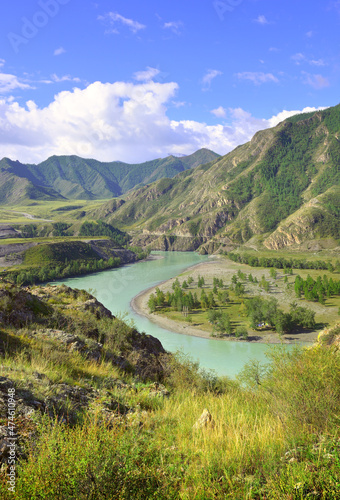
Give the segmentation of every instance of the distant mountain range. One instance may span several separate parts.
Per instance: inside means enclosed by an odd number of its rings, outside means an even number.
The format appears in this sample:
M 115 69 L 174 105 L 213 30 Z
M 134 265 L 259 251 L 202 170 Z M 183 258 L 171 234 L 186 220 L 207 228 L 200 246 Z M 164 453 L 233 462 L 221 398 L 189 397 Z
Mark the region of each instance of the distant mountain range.
M 162 179 L 129 193 L 119 205 L 110 201 L 91 215 L 128 230 L 133 225 L 133 232 L 139 232 L 139 242 L 151 244 L 154 249 L 192 250 L 203 244 L 210 245 L 210 249 L 223 244 L 240 244 L 251 241 L 262 241 L 267 248 L 276 249 L 314 239 L 331 238 L 334 243 L 340 237 L 340 105 L 322 111 L 297 115 L 284 121 L 274 128 L 258 132 L 250 142 L 238 147 L 230 153 L 209 163 L 180 173 L 173 178 Z
M 72 216 L 77 220 L 102 220 L 133 234 L 135 243 L 150 245 L 154 249 L 177 250 L 194 250 L 200 247 L 211 252 L 217 248 L 243 244 L 277 249 L 314 240 L 334 248 L 340 241 L 340 105 L 324 110 L 291 117 L 273 128 L 257 132 L 252 140 L 222 157 L 204 148 L 189 156 L 179 158 L 174 156 L 134 165 L 117 162 L 106 163 L 72 156 L 54 156 L 38 165 L 27 165 L 4 158 L 0 163 L 0 205 L 11 204 L 34 199 L 111 199 L 95 210 L 75 210 Z
M 38 165 L 30 164 L 25 164 L 5 158 L 0 161 L 0 205 L 18 203 L 28 200 L 83 199 L 104 199 L 120 196 L 135 187 L 151 183 L 165 177 L 171 178 L 179 173 L 217 159 L 219 155 L 207 149 L 201 149 L 192 155 L 181 157 L 169 156 L 163 159 L 158 159 L 138 164 L 129 164 L 116 161 L 106 163 L 91 159 L 84 159 L 77 156 L 53 156 Z

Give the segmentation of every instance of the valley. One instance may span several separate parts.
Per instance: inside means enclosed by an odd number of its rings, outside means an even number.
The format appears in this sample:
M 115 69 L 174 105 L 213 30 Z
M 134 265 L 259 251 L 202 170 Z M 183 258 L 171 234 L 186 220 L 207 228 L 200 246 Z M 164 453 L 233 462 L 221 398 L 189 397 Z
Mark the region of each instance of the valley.
M 339 444 L 337 417 L 339 405 L 339 327 L 340 295 L 339 224 L 340 106 L 291 118 L 273 128 L 257 133 L 252 140 L 223 157 L 204 149 L 187 157 L 170 157 L 136 165 L 100 162 L 73 157 L 52 157 L 38 165 L 23 164 L 4 158 L 0 163 L 0 496 L 7 500 L 14 498 L 6 486 L 7 459 L 6 408 L 8 393 L 15 394 L 18 441 L 17 490 L 23 500 L 34 498 L 112 498 L 112 490 L 121 492 L 119 498 L 264 498 L 312 498 L 337 499 Z

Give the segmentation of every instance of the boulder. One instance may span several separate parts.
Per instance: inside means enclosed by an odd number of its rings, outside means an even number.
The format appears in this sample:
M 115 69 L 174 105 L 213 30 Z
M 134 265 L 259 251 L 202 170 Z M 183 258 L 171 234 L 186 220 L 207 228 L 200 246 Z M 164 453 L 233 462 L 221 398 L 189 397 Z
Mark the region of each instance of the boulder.
M 196 430 L 208 428 L 213 428 L 215 425 L 214 421 L 211 414 L 210 414 L 209 410 L 205 409 L 204 409 L 202 414 L 196 422 L 192 428 Z

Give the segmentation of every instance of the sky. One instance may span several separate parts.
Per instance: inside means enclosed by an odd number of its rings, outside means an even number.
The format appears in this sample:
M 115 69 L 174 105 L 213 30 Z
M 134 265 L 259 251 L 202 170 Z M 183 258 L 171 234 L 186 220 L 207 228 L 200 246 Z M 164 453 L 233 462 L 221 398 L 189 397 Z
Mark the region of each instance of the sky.
M 74 155 L 106 161 L 142 162 L 169 155 L 188 155 L 205 146 L 222 155 L 248 141 L 259 130 L 273 126 L 292 114 L 333 106 L 340 102 L 340 0 L 150 0 L 142 2 L 135 0 L 12 0 L 0 6 L 0 156 L 27 163 L 38 163 L 53 155 Z

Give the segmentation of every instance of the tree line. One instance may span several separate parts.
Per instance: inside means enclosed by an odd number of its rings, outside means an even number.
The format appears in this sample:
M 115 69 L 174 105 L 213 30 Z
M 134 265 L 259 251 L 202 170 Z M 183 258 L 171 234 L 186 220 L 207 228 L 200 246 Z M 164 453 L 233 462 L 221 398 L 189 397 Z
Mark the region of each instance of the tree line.
M 232 261 L 248 265 L 252 267 L 258 267 L 282 269 L 304 269 L 327 270 L 331 272 L 335 271 L 340 272 L 340 262 L 338 259 L 334 267 L 331 262 L 319 260 L 315 261 L 309 261 L 298 259 L 279 257 L 259 257 L 245 253 L 239 254 L 231 252 L 223 252 Z
M 84 261 L 80 260 L 74 260 L 70 262 L 61 263 L 57 265 L 48 265 L 37 268 L 34 267 L 23 270 L 16 270 L 6 271 L 2 273 L 4 277 L 15 284 L 27 286 L 69 277 L 81 275 L 119 267 L 121 264 L 121 259 L 118 257 L 111 257 L 106 261 L 102 259 L 98 260 L 94 259 Z
M 325 299 L 335 295 L 340 295 L 340 280 L 333 280 L 333 278 L 328 278 L 325 274 L 322 279 L 320 276 L 315 280 L 310 276 L 307 276 L 306 281 L 301 277 L 298 274 L 295 279 L 294 287 L 295 293 L 297 298 L 301 298 L 303 295 L 306 300 L 311 301 L 317 301 L 321 303 L 321 304 L 325 304 Z

